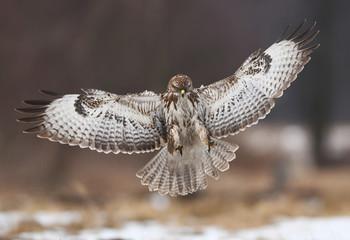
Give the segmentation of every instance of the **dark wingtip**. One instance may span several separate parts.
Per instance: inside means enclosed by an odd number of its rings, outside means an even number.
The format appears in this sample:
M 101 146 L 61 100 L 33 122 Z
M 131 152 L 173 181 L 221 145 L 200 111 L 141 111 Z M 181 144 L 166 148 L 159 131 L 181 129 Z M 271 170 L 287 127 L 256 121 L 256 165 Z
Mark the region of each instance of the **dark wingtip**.
M 45 128 L 41 123 L 40 125 L 27 129 L 21 132 L 28 134 L 26 133 L 37 133 L 42 132 Z
M 292 41 L 297 42 L 307 35 L 310 31 L 311 32 L 314 27 L 315 27 L 316 23 L 312 23 L 314 24 L 310 25 L 310 27 L 306 29 L 306 30 L 290 39 Z
M 35 107 L 37 108 L 33 107 L 35 108 L 15 108 L 14 110 L 20 113 L 41 113 L 46 112 L 44 111 L 48 108 L 46 107 Z
M 39 90 L 39 92 L 45 95 L 59 97 L 63 96 L 64 94 L 51 91 L 47 90 Z
M 39 106 L 44 106 L 48 105 L 53 101 L 51 100 L 23 100 L 23 103 L 30 105 Z
M 296 27 L 297 28 L 284 39 L 289 40 L 291 40 L 297 33 L 305 24 L 306 20 L 306 18 Z
M 301 48 L 307 45 L 313 41 L 319 33 L 319 30 L 315 32 L 309 36 L 298 42 L 297 43 L 299 47 L 300 48 Z
M 29 117 L 21 118 L 17 119 L 18 122 L 27 123 L 37 122 L 41 122 L 45 121 L 45 115 L 36 115 L 38 116 Z
M 281 35 L 275 42 L 276 43 L 282 40 L 283 39 L 284 39 L 285 34 L 288 32 L 291 26 L 291 24 L 289 24 L 286 28 Z
M 319 44 L 315 44 L 315 45 L 308 47 L 302 50 L 305 51 L 313 51 L 319 47 L 321 45 Z
M 291 41 L 292 41 L 297 44 L 298 48 L 298 49 L 303 50 L 310 51 L 308 50 L 313 50 L 317 49 L 320 45 L 319 44 L 311 46 L 312 47 L 304 48 L 304 47 L 313 41 L 320 31 L 318 30 L 311 33 L 317 23 L 316 21 L 312 23 L 309 27 L 306 28 L 306 30 L 300 31 L 302 29 L 306 22 L 306 17 L 296 28 L 295 30 L 286 37 L 283 37 L 284 35 L 288 30 L 290 26 L 290 24 L 287 29 L 282 35 L 280 39 L 276 41 L 277 43 L 284 40 Z

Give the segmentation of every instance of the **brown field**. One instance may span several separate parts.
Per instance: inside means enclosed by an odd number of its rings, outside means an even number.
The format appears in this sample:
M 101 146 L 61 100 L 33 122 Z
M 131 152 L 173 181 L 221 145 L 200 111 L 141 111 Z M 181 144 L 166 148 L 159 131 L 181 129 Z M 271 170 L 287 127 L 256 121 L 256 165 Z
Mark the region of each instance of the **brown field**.
M 64 187 L 51 192 L 21 188 L 2 184 L 1 205 L 1 211 L 23 211 L 27 212 L 75 210 L 80 212 L 84 218 L 81 223 L 65 226 L 69 231 L 74 232 L 83 229 L 97 227 L 109 227 L 116 228 L 126 221 L 134 220 L 138 221 L 149 220 L 154 220 L 164 223 L 174 223 L 188 226 L 200 226 L 215 225 L 227 229 L 234 230 L 263 225 L 271 222 L 279 216 L 321 216 L 350 215 L 350 168 L 315 170 L 290 184 L 282 189 L 276 190 L 271 189 L 271 174 L 265 170 L 250 170 L 242 168 L 232 170 L 225 174 L 221 174 L 221 178 L 217 181 L 209 181 L 209 188 L 191 196 L 173 198 L 161 197 L 156 193 L 149 193 L 145 187 L 138 185 L 137 178 L 130 186 L 118 187 L 109 187 L 110 191 L 101 193 L 101 186 L 92 184 L 74 181 Z M 8 236 L 13 236 L 22 232 L 44 230 L 42 226 L 34 222 L 27 221 L 19 224 Z

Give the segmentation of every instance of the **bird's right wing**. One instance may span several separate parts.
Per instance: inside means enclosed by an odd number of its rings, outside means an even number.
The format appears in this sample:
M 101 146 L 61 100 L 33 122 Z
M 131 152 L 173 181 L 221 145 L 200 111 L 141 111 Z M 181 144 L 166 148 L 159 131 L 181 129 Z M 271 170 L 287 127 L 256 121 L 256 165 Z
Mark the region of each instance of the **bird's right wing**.
M 166 132 L 162 110 L 160 95 L 147 91 L 140 94 L 118 95 L 99 90 L 91 89 L 86 89 L 84 94 L 70 94 L 62 95 L 46 91 L 42 91 L 44 94 L 56 96 L 56 99 L 48 100 L 28 100 L 24 102 L 35 107 L 29 108 L 18 108 L 17 111 L 24 113 L 35 113 L 36 115 L 29 117 L 17 119 L 21 122 L 40 122 L 35 126 L 23 132 L 27 133 L 36 133 L 38 137 L 47 138 L 52 141 L 74 146 L 78 145 L 83 148 L 88 147 L 93 150 L 102 151 L 106 153 L 110 152 L 119 153 L 148 152 L 159 149 L 166 143 Z

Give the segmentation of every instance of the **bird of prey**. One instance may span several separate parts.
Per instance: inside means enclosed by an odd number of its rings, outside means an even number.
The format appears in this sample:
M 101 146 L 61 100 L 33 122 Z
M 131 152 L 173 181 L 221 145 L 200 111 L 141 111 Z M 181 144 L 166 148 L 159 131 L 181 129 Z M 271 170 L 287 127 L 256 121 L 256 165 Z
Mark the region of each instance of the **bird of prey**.
M 137 174 L 143 185 L 147 185 L 150 191 L 157 191 L 161 194 L 168 194 L 172 196 L 185 195 L 207 188 L 207 175 L 215 179 L 219 177 L 218 171 L 226 171 L 229 167 L 229 162 L 233 160 L 238 146 L 218 139 L 235 134 L 253 125 L 266 116 L 274 105 L 274 98 L 279 98 L 295 79 L 304 66 L 310 59 L 310 53 L 320 45 L 309 45 L 320 31 L 312 31 L 316 22 L 302 32 L 305 20 L 293 32 L 287 34 L 289 27 L 279 39 L 263 52 L 259 50 L 251 54 L 233 75 L 209 85 L 194 88 L 191 80 L 188 76 L 179 74 L 171 78 L 164 93 L 159 94 L 149 91 L 136 94 L 119 95 L 95 89 L 83 89 L 83 94 L 59 94 L 48 91 L 40 91 L 53 97 L 48 100 L 27 100 L 23 102 L 33 106 L 29 108 L 21 108 L 15 109 L 22 113 L 31 113 L 36 115 L 18 119 L 21 122 L 37 122 L 34 126 L 23 133 L 36 133 L 38 137 L 65 144 L 107 153 L 142 153 L 160 150 Z

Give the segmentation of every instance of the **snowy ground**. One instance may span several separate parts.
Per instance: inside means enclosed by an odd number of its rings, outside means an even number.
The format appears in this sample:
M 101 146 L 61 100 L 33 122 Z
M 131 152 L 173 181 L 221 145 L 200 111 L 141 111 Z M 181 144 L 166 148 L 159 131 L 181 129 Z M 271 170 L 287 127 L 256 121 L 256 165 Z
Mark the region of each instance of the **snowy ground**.
M 306 217 L 290 218 L 280 218 L 273 224 L 257 228 L 237 231 L 229 231 L 215 226 L 195 227 L 178 226 L 173 224 L 165 225 L 150 221 L 139 222 L 133 221 L 124 224 L 119 229 L 105 228 L 86 229 L 71 233 L 65 230 L 65 226 L 78 223 L 83 219 L 79 212 L 72 211 L 58 212 L 45 212 L 41 211 L 36 213 L 14 212 L 0 212 L 0 236 L 5 236 L 18 226 L 22 221 L 33 221 L 47 229 L 39 232 L 23 232 L 17 235 L 14 239 L 21 240 L 58 240 L 62 239 L 67 240 L 90 240 L 101 239 L 105 240 L 118 239 L 141 240 L 150 239 L 154 240 L 167 239 L 175 239 L 194 240 L 205 239 L 260 240 L 346 240 L 350 240 L 350 217 L 307 218 Z

